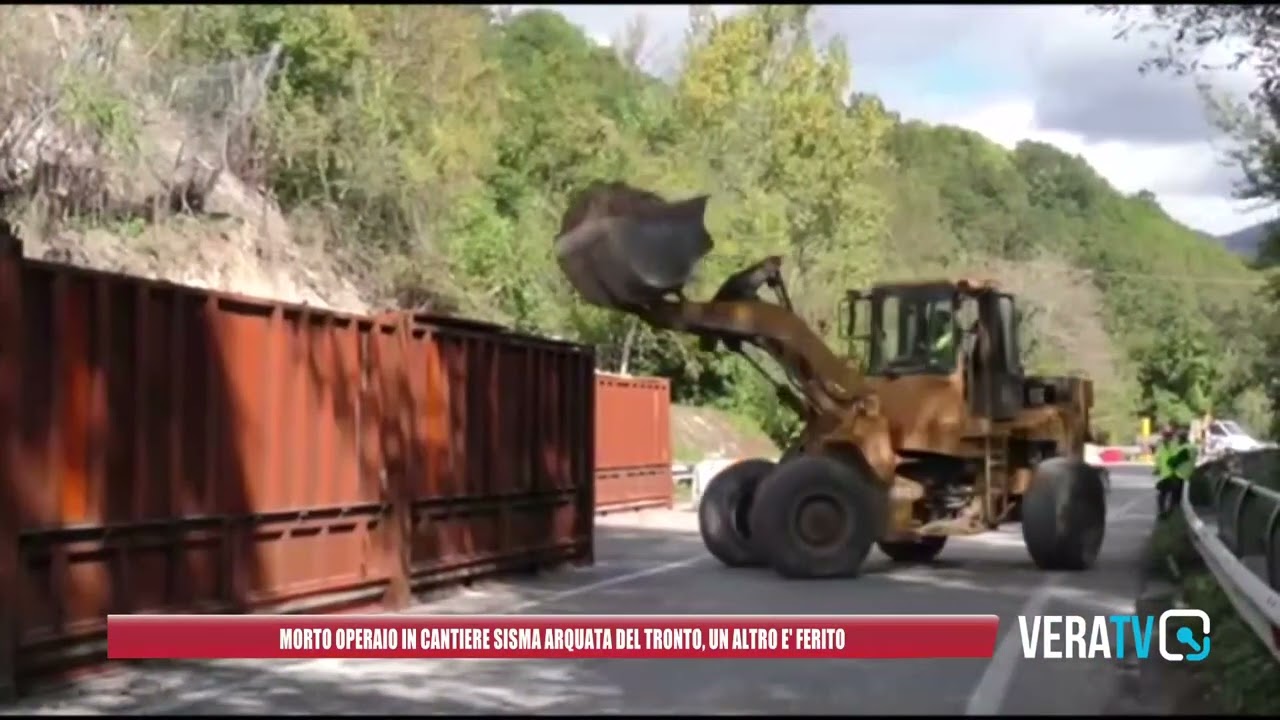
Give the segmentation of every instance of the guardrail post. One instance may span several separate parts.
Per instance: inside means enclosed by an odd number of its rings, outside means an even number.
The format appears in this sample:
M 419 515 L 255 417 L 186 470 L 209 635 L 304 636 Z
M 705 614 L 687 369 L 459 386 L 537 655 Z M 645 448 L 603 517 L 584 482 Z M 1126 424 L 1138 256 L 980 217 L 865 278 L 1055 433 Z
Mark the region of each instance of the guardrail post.
M 1277 530 L 1280 530 L 1280 503 L 1277 503 L 1269 517 L 1266 527 L 1264 539 L 1264 556 L 1267 567 L 1267 578 L 1269 586 L 1280 591 L 1280 550 L 1277 546 Z
M 1212 505 L 1216 513 L 1220 510 L 1224 494 L 1229 481 L 1229 476 L 1222 474 L 1214 474 L 1217 475 L 1213 489 L 1212 500 Z
M 1231 483 L 1231 476 L 1224 474 L 1218 484 L 1214 494 L 1214 498 L 1213 509 L 1217 519 L 1217 533 L 1220 539 L 1227 541 L 1228 537 L 1226 533 L 1230 526 L 1224 527 L 1224 521 L 1228 517 L 1226 512 L 1227 490 Z
M 1241 483 L 1242 487 L 1240 496 L 1236 502 L 1232 519 L 1232 531 L 1230 547 L 1233 553 L 1238 557 L 1243 553 L 1243 542 L 1240 536 L 1240 529 L 1244 506 L 1250 492 L 1252 485 L 1248 483 Z

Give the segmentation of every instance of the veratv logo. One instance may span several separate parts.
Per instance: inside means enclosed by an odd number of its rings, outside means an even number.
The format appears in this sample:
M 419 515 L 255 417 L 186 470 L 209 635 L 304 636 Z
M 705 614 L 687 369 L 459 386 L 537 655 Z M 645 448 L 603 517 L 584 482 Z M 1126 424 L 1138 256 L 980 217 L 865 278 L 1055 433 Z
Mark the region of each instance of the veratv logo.
M 1053 659 L 1111 658 L 1113 647 L 1115 659 L 1124 659 L 1130 647 L 1137 659 L 1148 659 L 1154 631 L 1158 628 L 1158 650 L 1164 660 L 1196 662 L 1204 660 L 1210 652 L 1210 618 L 1202 610 L 1172 609 L 1161 614 L 1158 620 L 1153 616 L 1123 615 L 1099 616 L 1019 616 L 1019 627 L 1025 658 Z

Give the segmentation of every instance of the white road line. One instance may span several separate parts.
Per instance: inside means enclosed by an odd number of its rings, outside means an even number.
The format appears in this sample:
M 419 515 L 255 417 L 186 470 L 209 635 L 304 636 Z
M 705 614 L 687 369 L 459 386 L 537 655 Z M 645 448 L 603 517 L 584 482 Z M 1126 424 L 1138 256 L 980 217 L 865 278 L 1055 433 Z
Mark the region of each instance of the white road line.
M 980 679 L 971 694 L 966 705 L 965 715 L 997 715 L 1005 700 L 1013 675 L 1022 653 L 1020 633 L 1009 627 Z M 1053 585 L 1051 580 L 1039 586 L 1018 613 L 1027 616 L 1043 614 L 1052 598 Z
M 1115 517 L 1109 517 L 1109 520 L 1121 518 L 1129 514 L 1143 502 L 1150 502 L 1151 498 L 1144 495 L 1134 498 L 1120 507 L 1115 514 Z
M 495 614 L 507 614 L 569 598 L 592 593 L 610 587 L 627 584 L 643 578 L 673 571 L 706 560 L 708 556 L 700 555 L 677 561 L 671 562 L 599 581 L 582 586 L 551 594 L 544 597 L 528 600 L 509 607 L 507 610 Z
M 1074 588 L 1055 587 L 1051 593 L 1053 601 L 1064 601 L 1068 603 L 1086 605 L 1106 612 L 1129 614 L 1133 612 L 1136 604 L 1135 598 L 1096 593 L 1092 591 Z
M 1154 506 L 1156 501 L 1156 497 L 1144 497 L 1136 498 L 1123 506 L 1113 520 L 1120 520 L 1138 517 L 1153 518 L 1157 515 Z M 1141 507 L 1144 502 L 1150 503 L 1145 509 Z
M 1003 703 L 1016 663 L 1021 657 L 1020 638 L 1008 632 L 970 698 L 966 714 L 992 714 Z M 543 597 L 517 602 L 492 614 L 510 614 L 577 596 L 587 595 L 604 589 L 628 584 L 637 580 L 674 571 L 707 560 L 707 555 L 700 555 L 643 569 L 550 594 Z M 243 681 L 208 689 L 183 698 L 158 703 L 133 710 L 134 714 L 156 714 L 169 713 L 214 697 L 245 690 L 271 680 L 267 675 L 255 675 Z M 1036 589 L 1020 612 L 1024 615 L 1041 614 L 1053 597 L 1053 582 L 1049 581 Z M 332 664 L 332 659 L 322 658 L 273 667 L 272 672 L 293 673 Z M 1147 497 L 1138 497 L 1109 514 L 1109 521 L 1122 518 Z
M 974 688 L 966 705 L 965 715 L 997 715 L 1005 702 L 1017 663 L 1022 659 L 1021 634 L 1011 626 L 1006 632 L 978 683 Z M 1051 575 L 1034 590 L 1018 614 L 1024 616 L 1042 615 L 1050 602 L 1055 599 L 1056 581 Z M 1142 496 L 1133 499 L 1108 514 L 1108 523 L 1123 518 L 1141 503 L 1151 501 L 1148 497 Z
M 708 556 L 700 555 L 600 580 L 595 582 L 510 605 L 490 614 L 510 614 L 573 597 L 590 594 L 607 588 L 628 584 L 640 579 L 673 571 L 706 560 Z M 213 698 L 245 690 L 270 681 L 270 675 L 257 674 L 240 681 L 197 692 L 178 699 L 172 699 L 130 711 L 134 714 L 165 714 Z M 334 658 L 319 658 L 273 667 L 272 673 L 293 673 L 335 664 Z
M 967 715 L 989 715 L 997 712 L 1008 692 L 1008 687 L 1021 652 L 1020 637 L 1010 630 L 1005 636 L 969 700 L 966 710 Z M 493 614 L 510 614 L 577 596 L 587 595 L 611 587 L 625 585 L 644 578 L 669 572 L 695 564 L 706 559 L 704 554 L 628 573 L 514 604 Z M 195 704 L 211 698 L 250 688 L 268 678 L 254 676 L 241 682 L 210 689 L 186 697 L 152 705 L 133 711 L 138 714 L 162 714 Z M 1050 581 L 1038 587 L 1019 614 L 1031 616 L 1043 613 L 1047 606 L 1057 595 L 1054 583 Z M 333 664 L 332 659 L 320 658 L 274 668 L 273 671 L 291 673 Z M 1127 517 L 1144 498 L 1135 498 L 1115 511 L 1110 521 Z

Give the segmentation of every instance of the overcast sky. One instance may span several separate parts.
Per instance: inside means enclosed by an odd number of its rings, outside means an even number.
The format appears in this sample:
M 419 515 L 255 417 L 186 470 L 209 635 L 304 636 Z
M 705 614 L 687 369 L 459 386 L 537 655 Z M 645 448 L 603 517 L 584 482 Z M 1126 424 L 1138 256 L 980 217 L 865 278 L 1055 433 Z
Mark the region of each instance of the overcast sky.
M 1221 164 L 1222 139 L 1216 137 L 1192 79 L 1138 74 L 1138 64 L 1149 53 L 1146 39 L 1115 40 L 1112 18 L 1093 15 L 1082 6 L 819 6 L 815 26 L 820 35 L 838 34 L 846 40 L 853 63 L 855 89 L 878 94 L 889 108 L 911 118 L 968 127 L 1010 148 L 1021 139 L 1039 139 L 1083 156 L 1122 192 L 1150 189 L 1170 214 L 1187 225 L 1221 235 L 1276 215 L 1275 208 L 1259 208 L 1230 198 L 1236 171 Z M 671 64 L 679 51 L 688 17 L 688 5 L 543 5 L 558 11 L 602 43 L 618 36 L 637 15 L 644 16 L 648 37 L 646 63 L 655 68 Z M 1233 92 L 1248 91 L 1251 79 L 1242 74 L 1214 76 L 1214 86 Z M 740 5 L 713 6 L 720 15 L 736 13 Z

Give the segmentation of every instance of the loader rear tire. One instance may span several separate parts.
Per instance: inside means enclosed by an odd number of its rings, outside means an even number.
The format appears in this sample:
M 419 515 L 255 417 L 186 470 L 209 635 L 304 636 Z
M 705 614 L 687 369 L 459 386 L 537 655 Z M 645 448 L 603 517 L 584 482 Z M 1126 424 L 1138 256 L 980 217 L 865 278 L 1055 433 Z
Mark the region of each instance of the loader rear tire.
M 887 497 L 883 488 L 850 464 L 823 455 L 802 455 L 782 464 L 764 480 L 757 492 L 750 516 L 754 540 L 763 558 L 783 577 L 799 579 L 856 576 L 881 531 L 887 509 Z
M 1106 492 L 1100 474 L 1087 464 L 1062 457 L 1048 458 L 1036 466 L 1032 480 L 1022 500 L 1022 531 L 1027 550 L 1038 567 L 1045 570 L 1087 570 L 1095 563 L 1105 535 L 1106 519 Z
M 877 546 L 893 561 L 899 563 L 931 563 L 943 549 L 947 541 L 947 536 L 924 536 L 915 541 L 880 541 Z
M 759 566 L 763 563 L 753 544 L 749 523 L 749 514 L 759 482 L 776 467 L 772 461 L 761 459 L 749 459 L 728 466 L 710 480 L 699 502 L 698 509 L 699 530 L 707 550 L 725 565 L 731 567 Z

